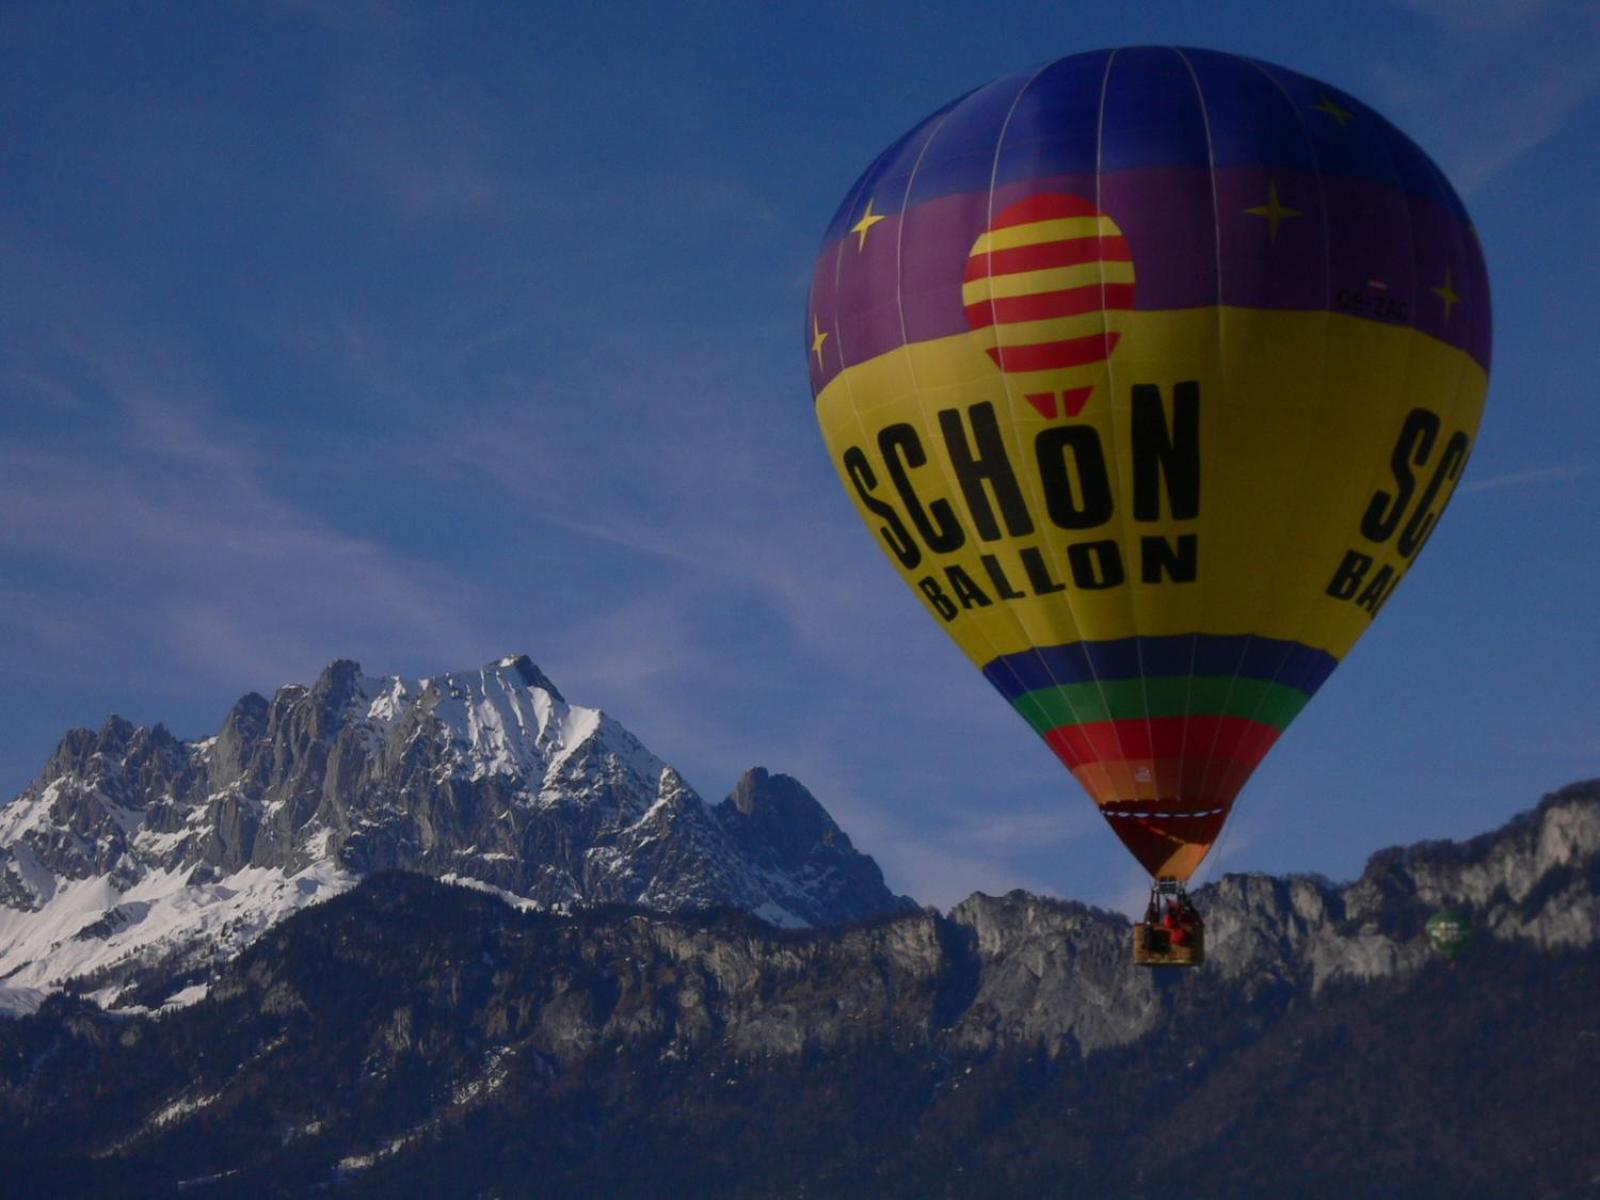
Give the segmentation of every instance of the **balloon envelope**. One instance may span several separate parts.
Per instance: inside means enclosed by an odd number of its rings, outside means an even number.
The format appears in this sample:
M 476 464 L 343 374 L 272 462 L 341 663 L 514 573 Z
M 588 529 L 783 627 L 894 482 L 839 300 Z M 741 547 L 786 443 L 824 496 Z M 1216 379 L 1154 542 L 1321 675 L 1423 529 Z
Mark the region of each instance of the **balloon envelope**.
M 1279 67 L 1212 51 L 1141 48 L 1078 55 L 982 87 L 936 113 L 889 147 L 856 182 L 829 227 L 810 291 L 805 337 L 819 424 L 849 496 L 911 592 L 1083 785 L 1124 843 L 1151 873 L 1186 879 L 1209 850 L 1250 773 L 1387 601 L 1432 532 L 1469 456 L 1488 385 L 1491 311 L 1482 255 L 1461 202 L 1433 163 L 1380 115 L 1340 90 Z

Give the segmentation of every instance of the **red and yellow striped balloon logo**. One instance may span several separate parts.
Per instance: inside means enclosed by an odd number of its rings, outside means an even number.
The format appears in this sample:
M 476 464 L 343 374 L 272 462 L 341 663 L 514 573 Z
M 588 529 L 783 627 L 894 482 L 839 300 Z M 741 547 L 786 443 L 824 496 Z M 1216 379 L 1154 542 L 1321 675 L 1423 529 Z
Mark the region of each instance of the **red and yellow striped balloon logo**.
M 1134 296 L 1134 266 L 1126 240 L 1114 222 L 1084 198 L 1048 193 L 1028 197 L 1002 210 L 971 248 L 964 273 L 963 302 L 967 319 L 992 360 L 1041 415 L 1049 419 L 1077 416 L 1105 376 L 1108 360 L 1125 331 Z

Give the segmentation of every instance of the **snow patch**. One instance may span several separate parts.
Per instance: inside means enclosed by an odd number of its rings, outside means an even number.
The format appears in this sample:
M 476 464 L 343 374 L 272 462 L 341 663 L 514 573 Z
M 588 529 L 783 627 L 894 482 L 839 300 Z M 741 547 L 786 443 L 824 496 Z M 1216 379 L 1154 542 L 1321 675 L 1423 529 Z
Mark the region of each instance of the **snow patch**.
M 24 793 L 0 810 L 0 845 L 10 845 L 45 822 L 51 817 L 55 804 L 66 784 L 65 779 L 57 779 L 49 784 L 35 797 Z
M 365 1170 L 376 1163 L 397 1153 L 413 1140 L 415 1135 L 409 1133 L 397 1136 L 377 1149 L 367 1154 L 346 1156 L 337 1163 L 335 1169 L 336 1174 L 350 1174 Z
M 165 1012 L 189 1006 L 199 1002 L 205 998 L 209 990 L 209 983 L 197 983 L 186 987 L 172 994 L 160 1005 L 160 1011 Z
M 65 883 L 42 909 L 31 913 L 0 907 L 0 976 L 10 988 L 55 990 L 68 980 L 134 959 L 151 958 L 178 945 L 199 942 L 235 955 L 270 926 L 318 899 L 327 899 L 353 886 L 357 877 L 332 862 L 319 862 L 293 875 L 274 868 L 251 867 L 209 884 L 189 885 L 190 866 L 151 872 L 125 891 L 118 891 L 103 877 Z
M 143 1131 L 157 1129 L 178 1121 L 212 1104 L 220 1097 L 218 1093 L 208 1095 L 179 1097 L 149 1119 Z
M 809 923 L 775 902 L 768 900 L 753 910 L 753 914 L 768 923 L 781 928 L 799 929 L 811 927 Z
M 451 872 L 438 877 L 441 883 L 476 891 L 495 896 L 518 910 L 526 912 L 541 912 L 546 911 L 544 906 L 533 900 L 477 879 Z
M 360 681 L 360 688 L 363 693 L 372 696 L 367 712 L 367 718 L 375 723 L 386 732 L 410 705 L 412 696 L 406 681 L 398 676 L 390 676 L 374 679 L 363 677 Z
M 44 989 L 0 985 L 0 1016 L 18 1017 L 28 1015 L 38 1010 L 48 994 Z
M 12 856 L 11 870 L 33 897 L 36 904 L 45 905 L 55 896 L 58 889 L 56 877 L 38 861 L 37 856 L 26 843 L 18 842 L 10 847 Z

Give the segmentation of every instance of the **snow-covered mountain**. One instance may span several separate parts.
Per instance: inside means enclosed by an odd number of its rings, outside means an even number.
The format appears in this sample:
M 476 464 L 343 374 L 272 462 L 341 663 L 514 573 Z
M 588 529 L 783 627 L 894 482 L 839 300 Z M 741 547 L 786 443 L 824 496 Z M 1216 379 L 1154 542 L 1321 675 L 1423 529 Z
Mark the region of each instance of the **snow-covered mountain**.
M 755 769 L 715 808 L 704 803 L 676 772 L 603 711 L 571 705 L 527 657 L 508 657 L 477 670 L 418 680 L 365 676 L 353 661 L 330 664 L 313 686 L 286 685 L 271 701 L 252 693 L 236 703 L 217 735 L 189 743 L 112 716 L 98 732 L 78 729 L 66 735 L 38 781 L 0 810 L 0 1010 L 23 1011 L 68 981 L 112 1007 L 135 980 L 158 973 L 175 981 L 170 1004 L 198 998 L 212 969 L 297 908 L 346 889 L 372 871 L 399 867 L 490 890 L 534 907 L 557 909 L 623 902 L 667 911 L 733 905 L 784 927 L 832 923 L 907 907 L 810 794 L 794 780 Z
M 806 1196 L 874 1200 L 886 1195 L 988 1200 L 1021 1196 L 1230 1197 L 1595 1200 L 1600 1166 L 1589 1101 L 1600 1058 L 1600 779 L 1562 789 L 1504 827 L 1464 842 L 1428 842 L 1375 854 L 1357 882 L 1234 874 L 1194 894 L 1208 925 L 1208 963 L 1199 971 L 1153 972 L 1130 962 L 1130 925 L 1123 915 L 1019 892 L 825 930 L 776 931 L 732 912 L 683 916 L 616 911 L 569 918 L 514 912 L 494 899 L 412 875 L 386 873 L 285 922 L 222 969 L 205 1001 L 162 1018 L 109 1016 L 62 995 L 31 1018 L 0 1022 L 0 1179 L 6 1195 L 134 1200 L 182 1194 L 233 1200 L 292 1194 L 363 1198 L 525 1196 Z M 1463 909 L 1478 937 L 1459 961 L 1445 962 L 1430 945 L 1425 922 L 1442 906 Z

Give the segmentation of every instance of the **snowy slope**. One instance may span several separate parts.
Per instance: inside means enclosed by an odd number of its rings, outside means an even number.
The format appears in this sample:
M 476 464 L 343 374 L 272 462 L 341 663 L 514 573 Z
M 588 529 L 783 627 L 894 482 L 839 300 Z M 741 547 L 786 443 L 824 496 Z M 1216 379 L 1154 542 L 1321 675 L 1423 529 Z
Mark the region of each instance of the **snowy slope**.
M 409 869 L 480 886 L 544 909 L 622 902 L 670 910 L 723 905 L 742 907 L 775 924 L 796 926 L 850 919 L 905 906 L 811 796 L 793 780 L 753 770 L 723 804 L 710 808 L 674 771 L 603 711 L 571 705 L 526 657 L 507 657 L 477 670 L 418 680 L 365 676 L 353 662 L 337 661 L 311 686 L 287 685 L 270 701 L 252 693 L 236 703 L 217 735 L 189 742 L 112 717 L 100 731 L 69 732 L 37 782 L 0 811 L 0 1011 L 25 1011 L 68 982 L 108 1006 L 144 1007 L 202 996 L 208 972 L 297 908 L 342 891 L 375 869 Z

